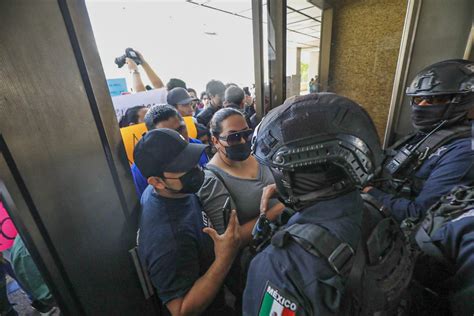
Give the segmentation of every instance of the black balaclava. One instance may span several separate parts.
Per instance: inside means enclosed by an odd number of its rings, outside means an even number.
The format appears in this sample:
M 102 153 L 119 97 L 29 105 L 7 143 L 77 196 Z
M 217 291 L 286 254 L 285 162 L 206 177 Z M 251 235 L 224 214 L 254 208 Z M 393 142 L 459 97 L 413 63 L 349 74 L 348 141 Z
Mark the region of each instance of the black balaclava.
M 344 171 L 339 166 L 332 165 L 322 165 L 314 167 L 310 167 L 292 172 L 285 172 L 272 168 L 272 172 L 274 176 L 278 192 L 283 203 L 287 206 L 297 211 L 302 209 L 318 201 L 330 199 L 345 193 L 355 188 Z
M 413 126 L 417 129 L 423 132 L 429 132 L 435 128 L 440 122 L 446 120 L 444 127 L 448 127 L 460 122 L 462 122 L 466 120 L 469 111 L 474 105 L 474 93 L 470 93 L 464 96 L 458 95 L 459 101 L 451 102 L 449 104 L 420 106 L 418 105 L 412 104 L 412 110 L 411 117 Z

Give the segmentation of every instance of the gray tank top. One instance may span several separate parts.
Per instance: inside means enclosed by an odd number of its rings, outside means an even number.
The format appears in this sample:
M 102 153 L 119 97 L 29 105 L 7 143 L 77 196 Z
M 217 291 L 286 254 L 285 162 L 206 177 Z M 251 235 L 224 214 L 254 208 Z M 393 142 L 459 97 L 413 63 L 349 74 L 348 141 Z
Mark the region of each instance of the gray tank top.
M 256 179 L 244 179 L 233 176 L 229 174 L 220 168 L 208 163 L 207 168 L 219 174 L 224 182 L 225 187 L 231 196 L 236 208 L 240 224 L 243 224 L 258 216 L 260 211 L 260 204 L 263 188 L 266 186 L 274 183 L 273 175 L 268 167 L 259 164 L 258 174 Z M 269 205 L 270 208 L 279 202 L 277 199 L 271 199 Z

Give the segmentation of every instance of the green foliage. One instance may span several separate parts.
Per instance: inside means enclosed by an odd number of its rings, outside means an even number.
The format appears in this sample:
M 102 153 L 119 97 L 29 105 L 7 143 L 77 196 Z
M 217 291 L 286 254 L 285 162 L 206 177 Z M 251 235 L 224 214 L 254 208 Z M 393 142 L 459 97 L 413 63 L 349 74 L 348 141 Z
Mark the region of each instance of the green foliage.
M 308 74 L 309 64 L 305 63 L 302 62 L 300 65 L 301 77 L 301 81 L 304 82 L 308 82 L 309 80 Z

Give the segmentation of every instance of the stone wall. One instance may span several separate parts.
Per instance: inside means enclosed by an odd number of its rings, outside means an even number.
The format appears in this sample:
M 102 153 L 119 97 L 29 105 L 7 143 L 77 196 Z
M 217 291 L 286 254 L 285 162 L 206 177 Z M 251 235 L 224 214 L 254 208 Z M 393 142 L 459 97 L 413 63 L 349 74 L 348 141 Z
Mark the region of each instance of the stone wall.
M 334 13 L 329 80 L 329 90 L 348 97 L 357 102 L 367 109 L 375 123 L 381 139 L 385 130 L 389 108 L 394 78 L 407 5 L 407 0 L 336 0 L 334 4 Z

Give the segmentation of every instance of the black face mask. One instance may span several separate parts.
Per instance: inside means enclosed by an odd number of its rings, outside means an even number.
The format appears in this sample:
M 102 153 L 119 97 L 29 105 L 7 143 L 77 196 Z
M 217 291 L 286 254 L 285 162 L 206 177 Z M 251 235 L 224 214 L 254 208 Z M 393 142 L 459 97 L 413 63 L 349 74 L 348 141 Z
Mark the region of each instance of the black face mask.
M 251 146 L 250 142 L 245 142 L 247 143 L 242 143 L 230 146 L 225 147 L 225 151 L 226 155 L 230 160 L 237 161 L 243 161 L 247 159 L 250 155 L 251 151 Z
M 446 120 L 447 122 L 444 127 L 452 126 L 455 123 L 461 122 L 465 120 L 469 111 L 473 106 L 473 96 L 468 96 L 461 99 L 460 103 L 452 103 L 440 105 L 433 105 L 421 106 L 412 104 L 412 110 L 411 117 L 413 126 L 417 129 L 424 132 L 429 132 L 435 128 L 441 121 Z
M 450 105 L 430 105 L 426 106 L 412 105 L 412 110 L 411 117 L 413 126 L 417 129 L 423 131 L 428 132 L 434 128 L 438 124 L 439 124 L 443 117 L 449 106 Z
M 317 201 L 330 199 L 343 194 L 354 189 L 354 185 L 347 179 L 347 175 L 338 167 L 330 166 L 322 166 L 311 169 L 305 171 L 295 172 L 291 174 L 291 180 L 285 178 L 282 172 L 274 168 L 270 168 L 274 177 L 280 199 L 285 205 L 296 211 L 313 204 Z M 289 193 L 291 190 L 291 197 Z
M 170 191 L 176 193 L 186 193 L 184 194 L 196 193 L 201 187 L 204 181 L 205 174 L 203 170 L 199 167 L 195 167 L 189 171 L 179 178 L 181 182 L 183 187 L 179 190 L 171 189 L 173 188 L 165 187 Z

